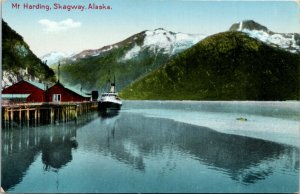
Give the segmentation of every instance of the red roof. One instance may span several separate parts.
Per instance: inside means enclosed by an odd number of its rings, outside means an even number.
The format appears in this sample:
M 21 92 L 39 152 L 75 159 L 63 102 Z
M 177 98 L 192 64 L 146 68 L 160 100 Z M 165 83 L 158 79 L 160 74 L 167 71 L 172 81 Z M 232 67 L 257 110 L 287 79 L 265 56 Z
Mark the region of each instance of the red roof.
M 60 83 L 58 82 L 52 86 L 48 89 L 47 88 L 45 84 L 35 82 L 22 80 L 23 81 L 21 81 L 6 88 L 2 91 L 2 94 L 31 94 L 27 97 L 26 102 L 52 102 L 53 100 L 53 95 L 55 94 L 60 95 L 60 101 L 63 102 L 74 102 L 89 101 L 90 97 L 85 94 L 81 94 L 78 92 L 72 89 L 70 89 L 64 86 Z

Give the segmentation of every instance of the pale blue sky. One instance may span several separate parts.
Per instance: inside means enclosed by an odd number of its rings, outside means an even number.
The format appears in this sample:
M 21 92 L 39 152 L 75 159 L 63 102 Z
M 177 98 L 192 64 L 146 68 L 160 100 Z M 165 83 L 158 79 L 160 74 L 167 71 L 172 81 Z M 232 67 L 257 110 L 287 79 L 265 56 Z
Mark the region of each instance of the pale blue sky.
M 85 49 L 95 49 L 106 45 L 115 43 L 144 30 L 151 30 L 162 27 L 173 32 L 179 32 L 210 35 L 219 32 L 228 30 L 233 23 L 248 19 L 252 19 L 266 26 L 273 31 L 278 32 L 300 32 L 300 6 L 294 1 L 230 1 L 164 0 L 53 0 L 6 0 L 2 8 L 2 17 L 10 26 L 23 36 L 25 40 L 36 55 L 41 56 L 52 51 L 75 52 L 81 51 Z M 52 5 L 54 3 L 78 5 L 83 5 L 87 6 L 90 3 L 103 4 L 112 6 L 112 10 L 107 11 L 91 10 L 80 11 L 44 10 L 34 10 L 12 9 L 12 3 L 19 3 L 22 7 L 24 3 L 36 4 L 38 3 Z M 47 31 L 46 26 L 54 25 L 51 29 Z

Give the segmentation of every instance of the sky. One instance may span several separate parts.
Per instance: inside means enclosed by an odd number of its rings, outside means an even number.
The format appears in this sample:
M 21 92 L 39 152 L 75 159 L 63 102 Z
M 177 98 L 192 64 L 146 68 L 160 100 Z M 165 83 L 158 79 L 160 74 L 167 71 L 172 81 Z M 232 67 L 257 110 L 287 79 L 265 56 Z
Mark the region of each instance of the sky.
M 209 35 L 228 30 L 232 24 L 244 20 L 251 19 L 267 27 L 274 32 L 300 32 L 300 5 L 295 1 L 232 1 L 228 0 L 218 1 L 188 0 L 5 0 L 2 6 L 2 18 L 16 31 L 21 35 L 28 44 L 33 52 L 39 57 L 53 51 L 57 51 L 69 53 L 76 53 L 86 49 L 97 49 L 107 45 L 113 44 L 123 40 L 130 36 L 145 30 L 153 30 L 159 28 L 163 28 L 170 31 L 194 34 L 202 34 Z M 92 4 L 109 6 L 113 9 L 107 10 L 103 10 L 85 9 L 84 11 L 78 10 L 70 10 L 54 9 L 54 3 L 62 5 L 83 5 L 87 8 L 90 3 Z M 48 11 L 44 9 L 24 9 L 24 4 L 28 4 L 33 5 L 48 5 L 53 8 Z M 16 3 L 20 4 L 19 10 L 11 7 Z

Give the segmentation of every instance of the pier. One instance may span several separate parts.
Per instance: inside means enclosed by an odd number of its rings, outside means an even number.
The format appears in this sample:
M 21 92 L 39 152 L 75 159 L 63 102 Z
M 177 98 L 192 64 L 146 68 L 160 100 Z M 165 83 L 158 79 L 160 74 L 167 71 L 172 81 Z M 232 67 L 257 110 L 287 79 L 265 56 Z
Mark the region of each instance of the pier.
M 52 124 L 58 122 L 66 122 L 70 121 L 77 120 L 78 116 L 82 115 L 97 109 L 97 102 L 92 102 L 61 102 L 27 103 L 20 103 L 2 104 L 2 128 L 8 128 L 27 125 L 28 126 L 33 125 L 48 124 Z

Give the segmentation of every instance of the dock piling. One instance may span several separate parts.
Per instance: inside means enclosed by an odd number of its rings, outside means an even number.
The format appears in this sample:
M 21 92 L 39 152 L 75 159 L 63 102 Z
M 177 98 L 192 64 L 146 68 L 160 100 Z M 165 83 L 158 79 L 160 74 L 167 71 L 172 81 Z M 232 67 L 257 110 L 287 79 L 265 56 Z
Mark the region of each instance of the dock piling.
M 86 102 L 62 103 L 62 102 L 58 104 L 56 103 L 25 103 L 5 105 L 2 106 L 2 111 L 3 115 L 2 118 L 3 124 L 3 128 L 8 128 L 13 126 L 17 124 L 21 126 L 26 123 L 28 127 L 32 124 L 36 126 L 42 123 L 52 124 L 56 122 L 67 122 L 73 120 L 77 120 L 79 116 L 87 113 L 94 110 L 97 110 L 97 102 Z

